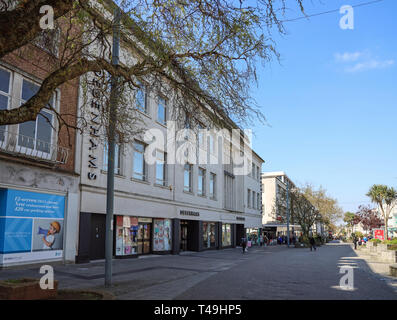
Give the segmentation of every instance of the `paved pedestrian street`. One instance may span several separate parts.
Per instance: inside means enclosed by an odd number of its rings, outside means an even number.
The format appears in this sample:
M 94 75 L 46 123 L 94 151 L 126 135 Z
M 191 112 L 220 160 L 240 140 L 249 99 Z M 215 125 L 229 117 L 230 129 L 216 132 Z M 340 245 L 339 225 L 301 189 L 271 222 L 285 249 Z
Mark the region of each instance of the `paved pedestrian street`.
M 132 259 L 113 260 L 113 278 L 114 286 L 108 290 L 114 294 L 117 299 L 176 300 L 229 300 L 240 299 L 244 300 L 299 299 L 338 299 L 342 300 L 357 299 L 397 299 L 397 293 L 393 286 L 397 281 L 372 272 L 365 260 L 357 256 L 350 244 L 330 243 L 312 252 L 306 248 L 288 248 L 284 246 L 255 247 L 243 254 L 241 248 L 237 248 L 199 252 L 185 252 L 178 255 L 153 255 Z M 104 276 L 104 261 L 72 265 L 54 265 L 55 279 L 59 281 L 59 288 L 94 288 L 103 290 Z M 39 266 L 0 270 L 0 280 L 20 277 L 40 277 Z M 340 287 L 340 279 L 345 275 L 339 272 L 342 266 L 350 266 L 353 271 L 353 290 L 347 290 Z

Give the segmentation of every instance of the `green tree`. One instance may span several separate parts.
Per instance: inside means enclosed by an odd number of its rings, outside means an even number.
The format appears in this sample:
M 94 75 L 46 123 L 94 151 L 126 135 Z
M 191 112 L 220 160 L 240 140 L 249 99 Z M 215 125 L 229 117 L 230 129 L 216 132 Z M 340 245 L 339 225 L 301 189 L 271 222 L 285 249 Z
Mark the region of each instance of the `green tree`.
M 393 209 L 397 203 L 397 191 L 393 187 L 389 187 L 385 185 L 376 185 L 376 184 L 371 187 L 369 191 L 366 195 L 370 198 L 373 203 L 377 204 L 384 221 L 386 239 L 388 239 L 388 221 L 391 217 L 391 213 Z
M 353 233 L 353 228 L 355 224 L 355 220 L 356 216 L 355 213 L 349 212 L 345 212 L 343 221 L 344 221 L 349 229 L 351 234 Z
M 304 195 L 316 208 L 319 212 L 322 218 L 322 220 L 328 227 L 328 229 L 334 231 L 336 228 L 336 224 L 338 220 L 342 218 L 343 214 L 343 210 L 339 207 L 337 199 L 335 199 L 328 195 L 326 189 L 321 186 L 319 188 L 315 188 L 312 184 L 307 183 L 300 189 Z
M 298 223 L 301 227 L 304 240 L 307 241 L 309 237 L 310 231 L 314 224 L 318 221 L 322 221 L 322 217 L 319 211 L 315 207 L 305 196 L 301 189 L 296 187 L 292 187 L 289 191 L 288 199 L 289 199 L 290 220 L 291 224 Z M 279 194 L 275 201 L 275 205 L 273 208 L 274 212 L 278 214 L 281 218 L 284 223 L 286 222 L 286 207 L 287 195 L 285 190 Z
M 141 78 L 148 78 L 169 84 L 176 93 L 172 102 L 194 118 L 198 107 L 216 119 L 229 117 L 239 124 L 258 118 L 266 121 L 257 104 L 250 94 L 250 88 L 256 81 L 256 67 L 259 61 L 264 63 L 275 57 L 279 57 L 272 37 L 273 32 L 285 34 L 282 19 L 286 10 L 294 6 L 303 12 L 302 0 L 294 0 L 287 9 L 286 0 L 240 1 L 224 0 L 220 1 L 204 0 L 120 0 L 114 2 L 110 0 L 0 0 L 0 59 L 6 59 L 10 54 L 17 53 L 25 58 L 31 52 L 30 47 L 40 35 L 51 33 L 40 29 L 40 9 L 44 4 L 53 7 L 56 22 L 59 27 L 57 59 L 50 55 L 46 62 L 48 72 L 36 94 L 16 108 L 0 111 L 0 125 L 9 125 L 34 120 L 43 108 L 52 108 L 47 104 L 55 89 L 73 79 L 78 79 L 89 73 L 105 71 L 109 74 L 119 77 L 121 82 L 136 88 Z M 116 2 L 122 9 L 122 42 L 134 49 L 133 58 L 130 65 L 113 66 L 110 61 L 112 25 L 112 14 Z M 93 44 L 97 50 L 86 50 Z

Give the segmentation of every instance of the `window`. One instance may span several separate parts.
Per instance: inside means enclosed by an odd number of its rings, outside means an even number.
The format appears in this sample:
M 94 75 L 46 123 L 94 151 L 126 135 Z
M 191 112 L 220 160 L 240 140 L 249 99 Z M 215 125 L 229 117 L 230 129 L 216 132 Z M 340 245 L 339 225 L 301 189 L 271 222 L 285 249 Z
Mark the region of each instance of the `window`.
M 215 199 L 216 193 L 216 174 L 212 173 L 210 173 L 210 179 L 209 192 L 210 198 Z
M 256 199 L 256 193 L 254 190 L 252 193 L 252 208 L 255 209 L 256 207 L 255 203 Z
M 206 174 L 206 170 L 201 168 L 199 168 L 198 177 L 198 195 L 203 196 L 205 196 L 205 182 L 206 182 L 205 178 Z
M 256 171 L 256 167 L 254 163 L 252 161 L 252 178 L 255 179 Z
M 211 154 L 215 154 L 215 139 L 212 133 L 211 135 L 210 133 L 209 138 L 209 146 L 210 152 Z
M 201 147 L 204 151 L 206 148 L 206 131 L 204 127 L 200 124 L 198 126 L 198 143 L 200 149 Z
M 144 181 L 146 180 L 146 167 L 144 159 L 145 147 L 146 146 L 142 143 L 138 142 L 134 142 L 133 147 L 133 178 Z
M 35 121 L 29 121 L 19 124 L 18 145 L 21 147 L 35 150 L 40 151 L 49 155 L 52 136 L 52 130 L 53 116 L 50 112 L 42 110 L 39 114 Z M 21 104 L 28 100 L 37 93 L 40 87 L 37 85 L 24 79 L 22 85 Z M 50 102 L 54 107 L 55 97 L 54 96 Z
M 190 164 L 185 164 L 184 167 L 184 191 L 188 192 L 192 192 L 192 165 Z
M 248 189 L 247 196 L 247 205 L 249 209 L 251 205 L 251 191 L 252 190 Z
M 116 142 L 115 147 L 114 166 L 114 173 L 120 175 L 121 173 L 121 153 L 120 155 L 121 150 L 120 146 Z M 106 140 L 104 144 L 103 166 L 103 170 L 106 171 L 108 170 L 108 143 Z
M 224 247 L 231 246 L 232 244 L 232 237 L 231 228 L 231 224 L 222 224 L 222 246 Z
M 260 181 L 260 169 L 258 165 L 257 170 L 257 180 Z
M 166 186 L 166 153 L 156 150 L 156 184 L 163 185 L 161 186 Z
M 0 110 L 7 110 L 10 102 L 10 90 L 11 84 L 10 86 L 11 78 L 11 73 L 6 71 L 7 70 L 0 69 Z M 0 142 L 4 141 L 5 140 L 5 136 L 6 126 L 0 126 Z
M 141 111 L 145 113 L 147 113 L 147 91 L 145 86 L 141 83 L 139 83 L 139 87 L 136 92 L 136 108 Z
M 211 222 L 203 222 L 203 248 L 212 248 L 216 246 L 216 242 L 215 235 L 216 224 Z
M 160 97 L 158 101 L 158 108 L 157 121 L 162 124 L 165 125 L 166 125 L 166 112 L 167 108 L 166 105 L 166 101 L 165 99 Z
M 261 208 L 261 200 L 260 193 L 258 193 L 257 196 L 257 209 L 260 210 Z

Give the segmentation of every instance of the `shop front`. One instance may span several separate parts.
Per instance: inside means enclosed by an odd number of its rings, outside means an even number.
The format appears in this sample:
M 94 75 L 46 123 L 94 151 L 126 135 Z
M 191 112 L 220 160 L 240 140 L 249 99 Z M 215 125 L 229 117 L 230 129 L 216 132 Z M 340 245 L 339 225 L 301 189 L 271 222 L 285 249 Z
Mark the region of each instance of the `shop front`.
M 155 253 L 166 253 L 171 251 L 172 240 L 171 219 L 161 219 L 141 217 L 123 216 L 116 216 L 116 227 L 115 256 L 120 258 Z

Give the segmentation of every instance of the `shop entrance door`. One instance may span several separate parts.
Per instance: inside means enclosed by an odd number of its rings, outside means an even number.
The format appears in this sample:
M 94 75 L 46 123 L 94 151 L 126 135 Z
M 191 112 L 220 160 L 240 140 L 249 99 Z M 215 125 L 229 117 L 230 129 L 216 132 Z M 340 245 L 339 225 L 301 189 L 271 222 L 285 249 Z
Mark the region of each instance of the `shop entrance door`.
M 152 224 L 150 223 L 139 223 L 137 237 L 137 253 L 140 254 L 147 254 L 151 253 L 151 232 Z
M 100 214 L 91 214 L 91 228 L 90 251 L 90 260 L 96 260 L 105 258 L 105 242 L 106 220 L 106 215 Z
M 180 224 L 180 250 L 183 251 L 187 251 L 188 249 L 188 222 L 186 221 L 181 221 Z

